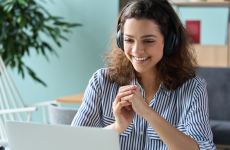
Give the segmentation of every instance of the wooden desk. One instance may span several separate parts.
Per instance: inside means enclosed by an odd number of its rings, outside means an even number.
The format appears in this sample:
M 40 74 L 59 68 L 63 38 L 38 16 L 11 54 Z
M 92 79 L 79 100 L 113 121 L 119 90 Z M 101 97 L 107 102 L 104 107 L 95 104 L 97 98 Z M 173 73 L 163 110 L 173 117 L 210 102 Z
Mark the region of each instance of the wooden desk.
M 57 97 L 56 102 L 63 103 L 68 103 L 81 104 L 83 100 L 84 93 L 80 93 L 82 94 L 78 94 L 64 97 L 58 98 Z

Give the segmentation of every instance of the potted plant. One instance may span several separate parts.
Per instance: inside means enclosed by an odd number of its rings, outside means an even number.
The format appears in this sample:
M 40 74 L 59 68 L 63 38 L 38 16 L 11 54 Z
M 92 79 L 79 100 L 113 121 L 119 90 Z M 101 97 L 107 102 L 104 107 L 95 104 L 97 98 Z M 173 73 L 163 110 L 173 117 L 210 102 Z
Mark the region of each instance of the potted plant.
M 53 39 L 56 44 L 61 48 L 60 39 L 69 41 L 62 33 L 70 33 L 71 31 L 70 29 L 77 26 L 81 26 L 81 24 L 64 22 L 62 17 L 53 16 L 40 4 L 35 0 L 4 0 L 0 2 L 0 55 L 4 61 L 5 65 L 13 68 L 17 68 L 20 75 L 24 78 L 25 71 L 36 81 L 37 81 L 45 86 L 47 85 L 44 82 L 36 76 L 35 72 L 24 63 L 22 59 L 24 55 L 30 55 L 30 51 L 35 49 L 38 54 L 42 54 L 44 56 L 48 59 L 46 52 L 49 51 L 52 53 L 57 54 L 50 44 L 40 38 L 41 33 L 44 33 L 48 36 Z

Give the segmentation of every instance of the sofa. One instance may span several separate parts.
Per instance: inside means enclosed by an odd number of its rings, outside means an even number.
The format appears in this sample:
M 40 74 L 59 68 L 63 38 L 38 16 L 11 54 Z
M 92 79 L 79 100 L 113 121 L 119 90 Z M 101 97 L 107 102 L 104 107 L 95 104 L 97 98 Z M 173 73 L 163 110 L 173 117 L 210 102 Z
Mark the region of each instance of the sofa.
M 206 67 L 202 67 L 197 70 L 197 74 L 196 75 L 206 80 L 207 86 L 208 96 L 209 112 L 210 116 L 209 116 L 211 128 L 213 133 L 213 141 L 216 145 L 220 145 L 224 150 L 230 149 L 230 68 L 220 68 Z

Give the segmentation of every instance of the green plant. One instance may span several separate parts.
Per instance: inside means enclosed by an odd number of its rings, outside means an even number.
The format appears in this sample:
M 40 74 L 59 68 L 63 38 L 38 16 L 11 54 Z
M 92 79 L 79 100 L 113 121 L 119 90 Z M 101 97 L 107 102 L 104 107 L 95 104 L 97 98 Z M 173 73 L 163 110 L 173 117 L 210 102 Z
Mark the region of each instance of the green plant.
M 37 81 L 45 86 L 47 85 L 44 82 L 36 76 L 35 72 L 24 63 L 22 59 L 26 54 L 30 56 L 30 51 L 36 50 L 38 54 L 42 54 L 48 59 L 46 52 L 49 51 L 57 55 L 56 51 L 45 41 L 40 38 L 40 35 L 43 33 L 52 38 L 57 45 L 61 48 L 60 39 L 68 41 L 68 39 L 62 34 L 71 32 L 70 28 L 81 26 L 81 24 L 64 22 L 63 19 L 64 18 L 53 16 L 40 4 L 35 1 L 39 0 L 0 0 L 0 54 L 6 66 L 10 66 L 12 68 L 17 68 L 19 74 L 24 78 L 26 70 L 31 77 L 36 81 Z M 41 2 L 45 2 L 44 0 Z

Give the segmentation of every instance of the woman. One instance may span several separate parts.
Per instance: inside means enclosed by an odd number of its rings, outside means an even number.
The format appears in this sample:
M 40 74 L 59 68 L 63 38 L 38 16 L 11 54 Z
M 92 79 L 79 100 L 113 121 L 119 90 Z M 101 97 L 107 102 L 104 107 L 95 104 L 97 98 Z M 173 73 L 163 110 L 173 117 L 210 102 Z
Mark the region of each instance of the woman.
M 167 0 L 139 0 L 130 3 L 123 9 L 118 20 L 117 35 L 117 42 L 118 46 L 114 46 L 112 52 L 106 57 L 109 61 L 106 68 L 98 70 L 90 80 L 84 96 L 82 104 L 72 123 L 72 126 L 82 126 L 101 127 L 116 130 L 119 134 L 121 150 L 164 149 L 180 150 L 212 149 L 216 149 L 212 141 L 212 134 L 209 123 L 208 100 L 205 80 L 195 76 L 195 69 L 197 69 L 197 64 L 193 52 L 190 41 L 184 28 L 178 17 Z

